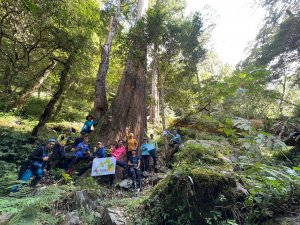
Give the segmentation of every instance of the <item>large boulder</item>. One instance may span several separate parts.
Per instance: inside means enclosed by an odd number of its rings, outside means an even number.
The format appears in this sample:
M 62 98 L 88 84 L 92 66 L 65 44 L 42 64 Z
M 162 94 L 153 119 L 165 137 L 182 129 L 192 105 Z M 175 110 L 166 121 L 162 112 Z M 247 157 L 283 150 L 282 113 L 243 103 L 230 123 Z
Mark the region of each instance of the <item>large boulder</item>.
M 80 220 L 78 212 L 76 210 L 68 213 L 67 213 L 62 224 L 63 225 L 83 225 L 83 224 Z
M 176 173 L 172 175 L 169 175 L 160 182 L 155 188 L 145 205 L 144 211 L 146 215 L 150 216 L 151 220 L 154 224 L 171 224 L 167 221 L 180 221 L 192 224 L 208 224 L 209 219 L 213 218 L 215 213 L 218 212 L 220 216 L 219 221 L 223 218 L 233 218 L 236 210 L 235 204 L 238 198 L 238 194 L 236 188 L 236 182 L 234 178 L 223 174 L 215 170 L 198 168 L 196 169 L 192 169 L 188 174 L 182 173 Z M 160 213 L 154 213 L 158 211 Z
M 119 208 L 107 208 L 104 213 L 104 214 L 102 218 L 101 224 L 106 225 L 125 225 L 126 223 L 125 217 L 123 215 L 123 211 Z

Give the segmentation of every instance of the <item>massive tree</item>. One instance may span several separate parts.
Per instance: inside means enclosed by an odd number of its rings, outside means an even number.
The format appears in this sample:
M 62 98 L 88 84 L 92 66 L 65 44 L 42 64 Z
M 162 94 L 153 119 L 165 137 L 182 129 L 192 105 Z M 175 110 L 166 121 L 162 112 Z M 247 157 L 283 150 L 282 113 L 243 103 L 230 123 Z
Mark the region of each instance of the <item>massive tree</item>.
M 146 81 L 147 47 L 147 38 L 145 30 L 145 20 L 139 16 L 143 15 L 138 11 L 136 25 L 131 29 L 128 40 L 130 45 L 125 67 L 123 73 L 118 90 L 110 109 L 103 118 L 100 126 L 96 130 L 96 135 L 100 137 L 103 142 L 107 144 L 112 143 L 117 139 L 120 138 L 126 127 L 129 127 L 131 131 L 141 140 L 143 131 L 146 127 Z M 139 0 L 137 9 L 143 9 L 144 1 Z
M 147 12 L 147 17 L 139 19 L 136 24 L 131 30 L 126 43 L 129 46 L 128 55 L 126 59 L 126 64 L 118 90 L 109 110 L 101 121 L 95 135 L 107 144 L 111 144 L 117 139 L 121 138 L 126 127 L 129 127 L 131 132 L 135 134 L 140 141 L 143 136 L 143 131 L 146 127 L 146 69 L 147 47 L 154 46 L 153 56 L 155 54 L 153 65 L 158 76 L 161 72 L 162 68 L 161 64 L 166 64 L 165 68 L 167 68 L 165 72 L 167 77 L 170 68 L 180 64 L 178 79 L 182 76 L 191 78 L 196 76 L 197 68 L 197 64 L 205 52 L 198 38 L 202 32 L 202 24 L 199 14 L 195 14 L 192 18 L 188 19 L 183 17 L 183 7 L 171 1 L 161 1 L 153 6 L 153 8 Z M 177 10 L 178 13 L 168 9 L 172 8 Z M 175 85 L 171 85 L 173 89 Z M 157 84 L 154 83 L 157 89 Z

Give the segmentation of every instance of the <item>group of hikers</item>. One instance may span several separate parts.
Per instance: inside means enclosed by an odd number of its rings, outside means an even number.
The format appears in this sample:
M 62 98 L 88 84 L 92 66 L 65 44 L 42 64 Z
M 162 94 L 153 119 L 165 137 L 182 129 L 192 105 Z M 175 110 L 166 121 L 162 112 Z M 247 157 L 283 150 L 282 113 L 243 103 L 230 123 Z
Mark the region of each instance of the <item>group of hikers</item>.
M 126 128 L 125 133 L 122 139 L 118 140 L 112 145 L 104 146 L 100 141 L 96 143 L 92 152 L 89 143 L 89 134 L 93 131 L 92 126 L 97 124 L 91 115 L 88 115 L 79 135 L 72 143 L 70 137 L 72 130 L 66 129 L 63 134 L 59 135 L 57 139 L 51 138 L 47 140 L 44 144 L 33 151 L 29 156 L 27 160 L 21 168 L 19 174 L 18 179 L 25 183 L 29 181 L 31 176 L 35 176 L 30 185 L 35 186 L 43 176 L 48 173 L 51 167 L 64 169 L 71 177 L 74 173 L 74 166 L 81 160 L 87 161 L 86 165 L 78 171 L 77 176 L 80 176 L 92 167 L 94 158 L 116 157 L 116 165 L 122 168 L 123 179 L 127 179 L 129 174 L 130 174 L 134 188 L 137 189 L 142 187 L 142 171 L 150 171 L 149 161 L 152 157 L 154 172 L 158 172 L 156 151 L 159 149 L 157 143 L 152 132 L 149 137 L 144 131 L 143 143 L 139 145 L 138 142 L 133 133 L 129 133 L 129 128 Z M 182 139 L 175 129 L 172 135 L 168 130 L 163 133 L 171 138 L 169 145 L 177 150 Z M 108 175 L 111 186 L 114 184 L 115 174 Z M 18 185 L 14 186 L 12 191 L 18 191 Z

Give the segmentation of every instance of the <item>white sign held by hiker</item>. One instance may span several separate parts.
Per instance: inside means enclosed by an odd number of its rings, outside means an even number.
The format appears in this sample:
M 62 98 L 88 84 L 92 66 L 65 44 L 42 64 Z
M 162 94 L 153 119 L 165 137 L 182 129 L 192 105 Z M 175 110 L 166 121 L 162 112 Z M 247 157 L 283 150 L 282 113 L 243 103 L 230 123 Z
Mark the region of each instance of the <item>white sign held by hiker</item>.
M 91 176 L 99 176 L 106 175 L 115 174 L 116 164 L 116 158 L 114 157 L 108 157 L 104 158 L 95 158 L 93 161 L 92 169 L 92 173 Z

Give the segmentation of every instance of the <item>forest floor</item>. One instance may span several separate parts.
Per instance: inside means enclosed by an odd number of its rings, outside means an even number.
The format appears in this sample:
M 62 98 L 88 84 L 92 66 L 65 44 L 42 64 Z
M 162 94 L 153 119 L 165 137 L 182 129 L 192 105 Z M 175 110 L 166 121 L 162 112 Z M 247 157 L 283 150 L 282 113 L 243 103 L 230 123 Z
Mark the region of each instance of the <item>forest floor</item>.
M 274 148 L 270 151 L 270 146 L 280 144 L 275 137 L 262 131 L 256 131 L 243 136 L 241 141 L 242 130 L 234 128 L 232 121 L 222 121 L 207 117 L 184 118 L 175 121 L 170 125 L 178 128 L 184 140 L 180 150 L 175 156 L 172 169 L 166 169 L 161 150 L 159 154 L 159 173 L 144 174 L 142 191 L 138 192 L 131 188 L 131 180 L 118 181 L 114 187 L 108 186 L 108 180 L 104 177 L 94 178 L 90 176 L 88 172 L 79 178 L 69 176 L 59 169 L 52 171 L 37 188 L 32 190 L 26 187 L 18 193 L 9 196 L 10 187 L 16 182 L 18 168 L 36 146 L 27 143 L 30 132 L 36 122 L 11 115 L 1 114 L 0 119 L 0 137 L 2 143 L 0 147 L 0 172 L 5 175 L 0 179 L 0 224 L 23 224 L 27 223 L 50 224 L 191 224 L 300 224 L 299 192 L 300 188 L 299 168 L 300 156 L 291 154 L 289 149 L 280 150 Z M 65 128 L 71 127 L 76 130 L 80 129 L 81 123 L 49 123 L 42 131 L 40 138 L 44 140 L 50 137 L 56 137 Z M 162 146 L 162 137 L 157 140 Z M 265 137 L 261 140 L 263 133 Z

